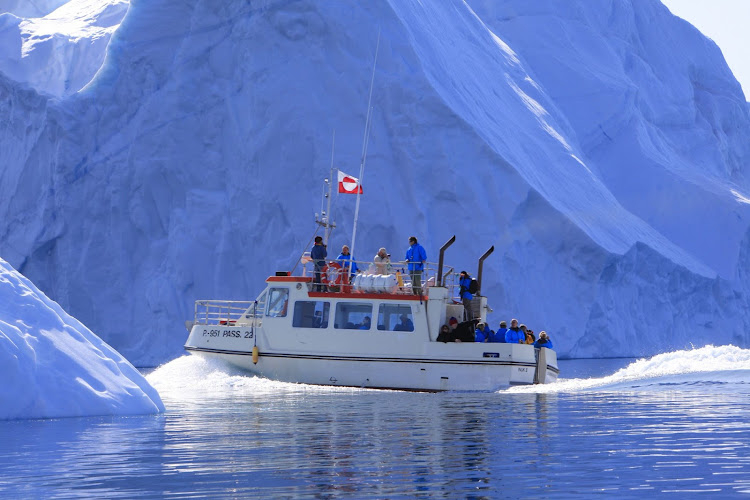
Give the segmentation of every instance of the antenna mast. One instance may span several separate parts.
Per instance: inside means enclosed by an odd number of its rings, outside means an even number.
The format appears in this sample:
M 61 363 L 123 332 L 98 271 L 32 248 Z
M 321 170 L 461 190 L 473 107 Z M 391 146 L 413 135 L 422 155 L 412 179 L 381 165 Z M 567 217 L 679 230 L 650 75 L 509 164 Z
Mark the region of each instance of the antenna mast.
M 323 211 L 323 200 L 321 202 L 321 213 L 320 218 L 316 213 L 316 223 L 324 228 L 324 233 L 323 238 L 324 242 L 327 246 L 330 234 L 336 226 L 335 222 L 331 219 L 331 205 L 333 180 L 335 140 L 335 128 L 333 131 L 332 144 L 331 165 L 329 178 L 323 180 L 328 187 L 327 194 L 324 190 L 323 198 L 327 200 L 327 207 L 325 211 Z
M 357 191 L 357 195 L 352 236 L 350 252 L 351 257 L 347 267 L 347 273 L 345 276 L 349 277 L 354 251 L 356 234 L 361 194 L 362 189 L 367 149 L 369 141 L 369 135 L 372 125 L 372 110 L 371 103 L 374 81 L 375 71 L 379 49 L 380 29 L 379 29 L 373 66 L 368 100 L 365 129 L 363 141 L 362 152 L 359 176 L 359 188 Z

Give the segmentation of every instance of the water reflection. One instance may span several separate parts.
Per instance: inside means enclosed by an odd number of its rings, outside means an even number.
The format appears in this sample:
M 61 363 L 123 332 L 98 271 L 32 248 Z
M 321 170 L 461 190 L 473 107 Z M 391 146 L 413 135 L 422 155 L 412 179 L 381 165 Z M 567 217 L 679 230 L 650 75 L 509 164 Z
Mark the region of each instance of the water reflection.
M 688 385 L 573 392 L 467 393 L 429 394 L 313 387 L 278 383 L 226 374 L 202 387 L 198 384 L 160 389 L 168 412 L 160 416 L 4 422 L 0 424 L 0 492 L 9 497 L 204 497 L 387 498 L 419 496 L 486 498 L 535 496 L 576 497 L 609 491 L 622 498 L 667 492 L 688 493 L 718 491 L 724 494 L 750 491 L 750 425 L 746 417 L 750 392 L 748 384 Z

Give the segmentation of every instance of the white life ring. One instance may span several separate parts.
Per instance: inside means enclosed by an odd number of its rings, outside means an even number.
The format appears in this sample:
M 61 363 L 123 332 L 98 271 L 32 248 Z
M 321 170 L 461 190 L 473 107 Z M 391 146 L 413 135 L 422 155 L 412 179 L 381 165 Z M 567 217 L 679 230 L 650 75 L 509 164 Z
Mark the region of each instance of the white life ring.
M 342 266 L 335 262 L 330 262 L 321 269 L 321 283 L 328 286 L 329 289 L 334 290 L 338 290 L 343 280 L 343 275 Z

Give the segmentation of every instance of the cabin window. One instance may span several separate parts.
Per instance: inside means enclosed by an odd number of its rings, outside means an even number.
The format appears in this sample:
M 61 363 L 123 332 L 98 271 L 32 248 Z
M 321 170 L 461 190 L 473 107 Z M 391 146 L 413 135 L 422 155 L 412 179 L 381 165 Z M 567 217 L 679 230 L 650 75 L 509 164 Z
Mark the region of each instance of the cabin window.
M 372 314 L 372 304 L 340 302 L 336 304 L 336 311 L 334 328 L 339 329 L 366 330 L 370 329 Z
M 378 319 L 378 330 L 393 331 L 406 331 L 410 332 L 414 331 L 413 317 L 410 305 L 398 304 L 381 304 L 379 308 Z
M 268 292 L 268 309 L 266 313 L 266 317 L 285 317 L 287 314 L 289 292 L 287 288 L 270 288 Z
M 294 303 L 293 327 L 310 328 L 328 328 L 330 304 L 329 302 L 315 301 L 298 301 Z

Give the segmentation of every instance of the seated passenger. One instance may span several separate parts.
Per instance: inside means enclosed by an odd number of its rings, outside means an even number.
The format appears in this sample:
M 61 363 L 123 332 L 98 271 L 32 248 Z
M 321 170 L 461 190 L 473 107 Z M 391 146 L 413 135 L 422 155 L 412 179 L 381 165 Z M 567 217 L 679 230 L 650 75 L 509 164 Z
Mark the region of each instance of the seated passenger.
M 414 331 L 414 326 L 412 320 L 408 318 L 407 314 L 402 314 L 400 317 L 400 323 L 394 327 L 394 331 Z
M 451 338 L 451 329 L 449 325 L 445 324 L 441 326 L 439 335 L 438 336 L 436 341 L 446 343 L 452 341 Z
M 520 329 L 517 319 L 512 319 L 510 327 L 506 333 L 506 343 L 519 344 L 523 344 L 525 341 L 525 335 Z
M 538 348 L 545 347 L 551 349 L 553 349 L 553 345 L 551 341 L 547 335 L 545 331 L 542 331 L 538 340 L 534 343 L 534 347 Z
M 454 330 L 455 342 L 475 342 L 475 332 L 478 321 L 477 319 L 473 319 L 475 320 L 466 321 L 458 324 Z
M 491 335 L 494 334 L 486 323 L 480 322 L 477 325 L 475 332 L 475 342 L 488 342 Z
M 527 328 L 525 332 L 525 343 L 528 344 L 534 344 L 536 339 L 533 331 Z
M 371 325 L 371 320 L 369 316 L 365 316 L 363 322 L 359 327 L 359 329 L 364 330 L 369 330 Z
M 451 317 L 448 324 L 441 327 L 441 331 L 438 340 L 444 342 L 473 342 L 473 324 L 469 330 L 466 327 L 460 328 L 457 320 L 455 317 Z M 466 334 L 467 332 L 472 336 L 470 337 Z
M 492 332 L 490 336 L 489 342 L 494 343 L 506 343 L 505 336 L 508 330 L 506 321 L 501 321 L 497 332 Z
M 319 311 L 315 311 L 312 323 L 312 327 L 315 328 L 321 328 L 322 326 L 322 313 Z

